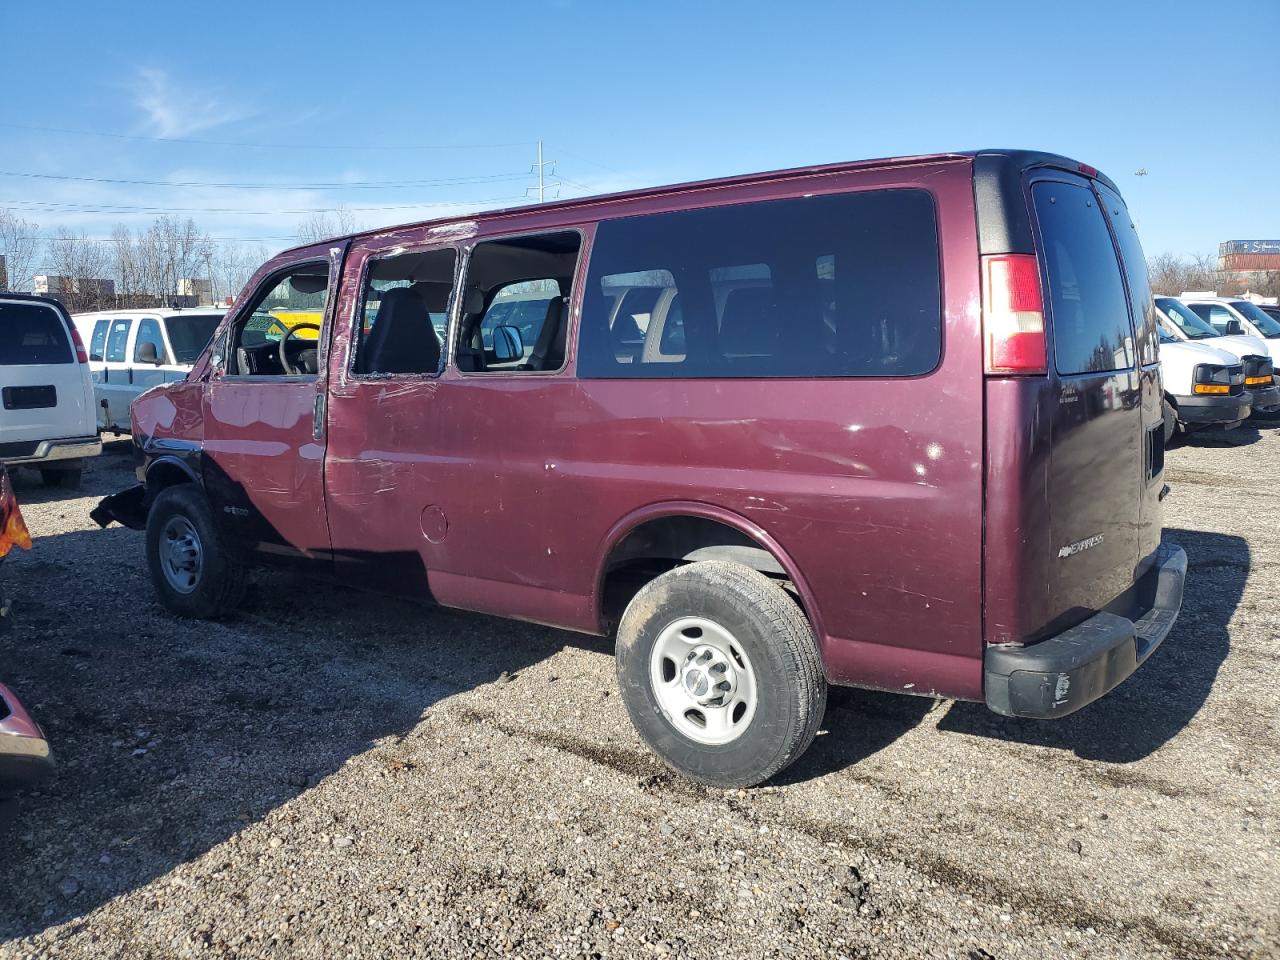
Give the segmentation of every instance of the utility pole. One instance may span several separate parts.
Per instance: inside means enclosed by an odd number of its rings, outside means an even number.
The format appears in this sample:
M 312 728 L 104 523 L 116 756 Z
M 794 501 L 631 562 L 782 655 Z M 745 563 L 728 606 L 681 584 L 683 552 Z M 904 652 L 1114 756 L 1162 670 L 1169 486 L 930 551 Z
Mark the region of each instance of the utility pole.
M 543 156 L 543 143 L 541 139 L 537 142 L 537 160 L 534 165 L 538 178 L 537 188 L 538 198 L 538 203 L 543 203 L 545 200 L 545 191 L 546 187 L 545 172 L 545 167 L 552 167 L 554 172 L 554 168 L 556 161 L 544 161 Z

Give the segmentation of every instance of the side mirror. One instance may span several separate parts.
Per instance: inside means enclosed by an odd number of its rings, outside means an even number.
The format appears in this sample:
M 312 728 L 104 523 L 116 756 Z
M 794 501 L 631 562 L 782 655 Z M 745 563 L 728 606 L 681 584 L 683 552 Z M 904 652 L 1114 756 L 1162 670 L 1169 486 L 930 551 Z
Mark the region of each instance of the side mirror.
M 1235 319 L 1232 319 L 1227 322 L 1226 329 L 1226 335 L 1230 336 L 1235 335 L 1241 335 L 1245 332 L 1240 321 Z
M 495 362 L 506 362 L 523 359 L 524 353 L 524 346 L 521 334 L 517 327 L 508 325 L 499 325 L 493 329 L 493 350 Z
M 138 345 L 137 354 L 137 359 L 139 362 L 160 365 L 162 362 L 159 357 L 158 352 L 154 343 L 150 341 L 144 341 Z

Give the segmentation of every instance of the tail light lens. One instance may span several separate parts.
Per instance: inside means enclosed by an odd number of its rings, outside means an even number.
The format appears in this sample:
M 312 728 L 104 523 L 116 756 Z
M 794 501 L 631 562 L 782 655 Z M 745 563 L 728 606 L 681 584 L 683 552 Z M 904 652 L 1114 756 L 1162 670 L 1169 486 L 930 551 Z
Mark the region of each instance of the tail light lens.
M 1044 374 L 1047 370 L 1047 358 L 1042 294 L 1037 259 L 1033 254 L 1003 254 L 983 256 L 983 323 L 985 346 L 985 367 L 988 374 L 1002 375 L 1021 374 Z
M 88 364 L 88 358 L 84 343 L 78 330 L 73 324 L 71 330 L 72 341 L 74 346 L 78 363 L 84 364 Z

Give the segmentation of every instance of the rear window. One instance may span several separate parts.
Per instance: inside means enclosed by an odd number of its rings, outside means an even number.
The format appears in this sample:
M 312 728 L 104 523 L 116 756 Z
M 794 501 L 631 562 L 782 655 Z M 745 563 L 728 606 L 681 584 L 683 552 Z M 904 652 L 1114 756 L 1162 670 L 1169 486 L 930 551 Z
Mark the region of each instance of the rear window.
M 1138 358 L 1143 365 L 1158 362 L 1155 310 L 1152 301 L 1147 264 L 1131 215 L 1118 195 L 1100 186 L 1099 194 L 1108 206 L 1110 219 L 1122 257 L 1128 286 L 1130 308 L 1136 337 Z
M 36 303 L 0 302 L 0 365 L 32 365 L 70 363 L 74 361 L 70 340 L 65 326 L 57 311 L 50 307 Z
M 585 378 L 822 377 L 895 377 L 925 374 L 938 366 L 942 345 L 939 251 L 934 203 L 926 190 L 902 189 L 760 202 L 605 221 L 598 226 L 587 282 L 579 334 L 578 375 Z
M 183 314 L 169 317 L 165 321 L 175 364 L 191 364 L 197 359 L 213 335 L 222 319 L 222 314 Z
M 1092 191 L 1083 186 L 1047 181 L 1034 184 L 1032 195 L 1042 240 L 1042 263 L 1046 271 L 1050 297 L 1056 370 L 1063 375 L 1111 371 L 1133 367 L 1135 356 L 1126 295 L 1112 239 Z

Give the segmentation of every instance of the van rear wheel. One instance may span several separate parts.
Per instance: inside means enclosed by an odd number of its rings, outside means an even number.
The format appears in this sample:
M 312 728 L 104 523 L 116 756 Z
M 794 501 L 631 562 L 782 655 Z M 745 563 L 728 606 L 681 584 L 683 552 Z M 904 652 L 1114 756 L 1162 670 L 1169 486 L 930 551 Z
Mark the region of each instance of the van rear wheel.
M 194 484 L 183 484 L 164 489 L 156 498 L 148 514 L 146 533 L 147 559 L 154 587 L 162 603 L 178 616 L 201 619 L 217 618 L 236 608 L 243 600 L 247 579 L 247 568 L 229 553 L 213 523 L 207 500 Z
M 826 684 L 813 632 L 795 601 L 775 581 L 744 565 L 723 561 L 705 561 L 678 567 L 651 581 L 636 594 L 624 613 L 618 629 L 617 668 L 624 703 L 634 725 L 651 749 L 676 771 L 698 782 L 717 787 L 751 787 L 773 777 L 800 756 L 812 742 L 825 712 Z

